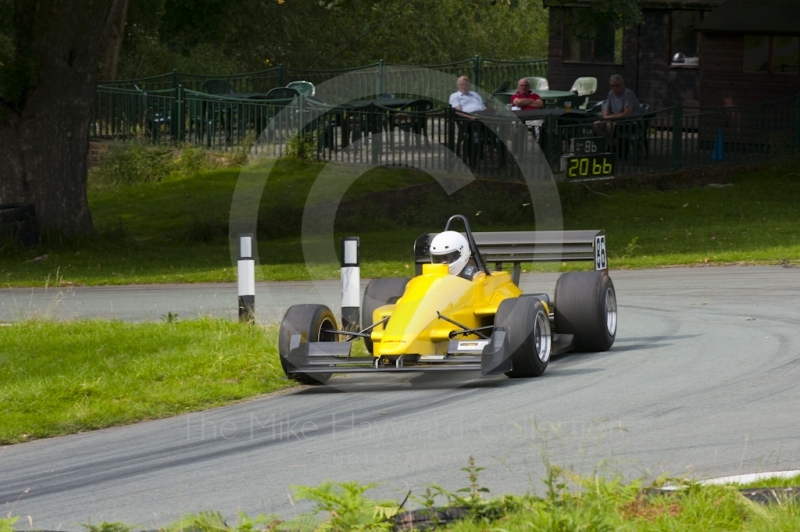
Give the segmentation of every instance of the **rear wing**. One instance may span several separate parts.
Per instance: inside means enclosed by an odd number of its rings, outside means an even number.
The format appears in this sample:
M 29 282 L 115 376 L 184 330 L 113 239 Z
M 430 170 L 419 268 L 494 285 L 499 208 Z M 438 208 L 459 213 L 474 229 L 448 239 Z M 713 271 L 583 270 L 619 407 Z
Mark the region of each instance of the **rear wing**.
M 577 231 L 525 231 L 503 232 L 473 232 L 472 235 L 480 253 L 487 264 L 495 263 L 495 270 L 501 270 L 503 263 L 513 263 L 512 277 L 515 283 L 519 284 L 520 266 L 521 262 L 547 262 L 594 261 L 596 270 L 607 269 L 605 237 L 603 230 L 581 230 Z M 422 274 L 422 264 L 430 263 L 429 244 L 438 233 L 428 233 L 417 238 L 414 245 L 415 267 L 416 275 Z

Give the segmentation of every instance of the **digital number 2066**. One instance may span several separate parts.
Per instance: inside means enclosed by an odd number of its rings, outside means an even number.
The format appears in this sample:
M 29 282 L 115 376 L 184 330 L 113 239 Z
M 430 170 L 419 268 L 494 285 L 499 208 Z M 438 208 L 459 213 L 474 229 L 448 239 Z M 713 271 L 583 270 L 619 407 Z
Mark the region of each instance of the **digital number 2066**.
M 580 158 L 574 158 L 570 159 L 567 171 L 568 177 L 608 176 L 613 174 L 613 165 L 611 161 L 605 157 L 600 158 L 582 157 Z

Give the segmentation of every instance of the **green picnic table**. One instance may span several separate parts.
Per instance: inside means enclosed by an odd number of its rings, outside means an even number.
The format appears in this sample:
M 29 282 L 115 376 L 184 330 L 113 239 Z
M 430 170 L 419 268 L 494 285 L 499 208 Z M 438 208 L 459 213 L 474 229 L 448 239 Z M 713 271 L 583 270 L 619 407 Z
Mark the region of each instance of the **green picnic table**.
M 569 91 L 543 90 L 534 91 L 544 102 L 546 107 L 550 107 L 563 106 L 563 101 L 571 101 L 573 106 L 576 107 L 583 103 L 586 97 L 577 95 L 576 93 Z M 504 91 L 495 93 L 494 96 L 500 100 L 504 104 L 509 104 L 511 98 L 517 91 Z

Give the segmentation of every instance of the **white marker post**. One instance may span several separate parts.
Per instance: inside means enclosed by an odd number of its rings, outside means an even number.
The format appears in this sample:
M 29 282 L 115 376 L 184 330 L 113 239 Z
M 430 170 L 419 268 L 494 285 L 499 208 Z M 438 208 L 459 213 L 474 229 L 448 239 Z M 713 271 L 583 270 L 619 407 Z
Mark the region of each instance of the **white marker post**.
M 360 322 L 360 274 L 359 251 L 359 237 L 342 237 L 342 246 L 341 274 L 342 284 L 342 326 L 343 330 L 354 331 L 358 331 Z
M 239 234 L 238 282 L 238 287 L 239 321 L 245 323 L 255 323 L 255 290 L 254 267 L 253 249 L 254 237 L 252 233 Z

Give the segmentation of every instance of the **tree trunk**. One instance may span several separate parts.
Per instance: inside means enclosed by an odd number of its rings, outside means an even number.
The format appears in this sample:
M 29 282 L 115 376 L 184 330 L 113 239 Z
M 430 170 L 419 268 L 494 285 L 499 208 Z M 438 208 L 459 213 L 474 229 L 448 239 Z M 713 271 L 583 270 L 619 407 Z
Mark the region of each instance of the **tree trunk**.
M 81 235 L 94 233 L 94 228 L 86 196 L 88 129 L 95 96 L 100 47 L 111 5 L 107 0 L 15 0 L 16 55 L 36 73 L 17 101 L 0 100 L 0 145 L 2 149 L 0 160 L 0 203 L 29 203 L 35 206 L 40 229 L 44 234 Z
M 129 0 L 114 0 L 105 30 L 103 40 L 102 57 L 100 63 L 99 78 L 105 80 L 115 80 L 117 75 L 118 62 L 124 36 L 127 12 L 129 4 Z

